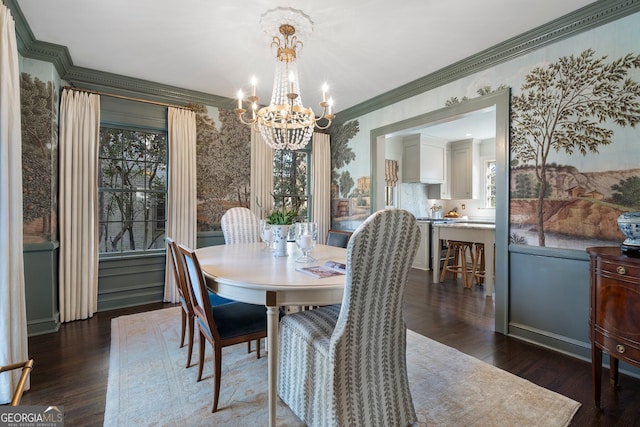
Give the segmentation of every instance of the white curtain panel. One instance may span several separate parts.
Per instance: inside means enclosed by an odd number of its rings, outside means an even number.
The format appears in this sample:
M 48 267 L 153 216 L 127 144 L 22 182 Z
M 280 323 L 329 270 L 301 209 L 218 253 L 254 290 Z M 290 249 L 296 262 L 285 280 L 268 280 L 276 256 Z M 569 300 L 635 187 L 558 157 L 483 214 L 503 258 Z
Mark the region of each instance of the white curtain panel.
M 196 186 L 196 116 L 193 111 L 180 108 L 168 107 L 169 160 L 168 191 L 166 236 L 173 238 L 176 243 L 195 249 L 197 241 L 197 209 Z M 164 302 L 179 303 L 179 294 L 171 268 L 171 256 L 166 256 Z
M 264 219 L 267 214 L 272 211 L 273 203 L 272 193 L 273 191 L 273 162 L 274 150 L 264 142 L 260 132 L 256 132 L 252 127 L 251 134 L 251 152 L 250 201 L 250 210 L 260 219 Z
M 313 167 L 312 192 L 313 198 L 312 221 L 318 223 L 318 243 L 325 244 L 327 233 L 330 227 L 330 206 L 331 202 L 330 197 L 331 175 L 330 137 L 328 134 L 314 133 L 313 140 Z
M 19 70 L 14 21 L 9 10 L 4 4 L 0 3 L 0 231 L 0 317 L 0 365 L 4 365 L 26 361 L 28 357 L 28 351 L 23 254 L 22 163 Z M 9 403 L 22 371 L 16 370 L 0 375 L 0 404 Z
M 90 318 L 97 310 L 98 258 L 98 155 L 100 116 L 100 96 L 89 93 L 65 89 L 62 94 L 60 111 L 59 152 L 59 221 L 60 243 L 59 272 L 59 304 L 61 321 L 66 322 Z

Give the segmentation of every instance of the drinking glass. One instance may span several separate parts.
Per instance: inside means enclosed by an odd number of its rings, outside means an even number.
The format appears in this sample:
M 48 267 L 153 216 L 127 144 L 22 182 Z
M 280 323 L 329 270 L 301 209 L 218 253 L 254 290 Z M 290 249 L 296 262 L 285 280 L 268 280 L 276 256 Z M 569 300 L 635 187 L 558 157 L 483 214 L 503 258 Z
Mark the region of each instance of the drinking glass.
M 295 228 L 295 241 L 302 254 L 302 256 L 295 261 L 303 263 L 307 263 L 316 261 L 316 259 L 310 256 L 311 252 L 317 241 L 318 228 L 317 223 L 311 222 L 302 222 L 294 224 Z
M 266 244 L 266 248 L 270 249 L 272 246 L 271 247 L 272 241 L 272 233 L 271 224 L 268 223 L 267 220 L 262 219 L 261 221 L 260 219 L 260 233 L 262 241 Z

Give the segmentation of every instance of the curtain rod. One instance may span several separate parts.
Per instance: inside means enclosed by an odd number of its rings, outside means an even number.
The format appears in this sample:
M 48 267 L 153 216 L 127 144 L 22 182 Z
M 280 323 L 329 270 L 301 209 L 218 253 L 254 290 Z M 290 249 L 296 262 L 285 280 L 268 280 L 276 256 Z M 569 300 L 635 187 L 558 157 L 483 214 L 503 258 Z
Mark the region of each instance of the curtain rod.
M 132 97 L 121 95 L 107 93 L 88 89 L 80 88 L 69 86 L 65 86 L 61 89 L 65 90 L 66 89 L 89 93 L 104 96 L 146 103 L 168 107 L 171 107 L 193 111 L 193 109 L 189 107 L 161 102 Z

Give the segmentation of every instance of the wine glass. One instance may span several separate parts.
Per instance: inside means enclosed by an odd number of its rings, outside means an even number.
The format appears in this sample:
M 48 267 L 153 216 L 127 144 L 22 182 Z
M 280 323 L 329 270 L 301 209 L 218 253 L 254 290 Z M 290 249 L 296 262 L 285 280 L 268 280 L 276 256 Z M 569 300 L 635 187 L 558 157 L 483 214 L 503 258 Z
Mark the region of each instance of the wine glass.
M 271 249 L 272 237 L 272 233 L 271 224 L 268 223 L 267 220 L 263 219 L 261 220 L 260 221 L 260 235 L 262 240 L 265 244 L 267 248 Z
M 295 223 L 295 240 L 298 247 L 302 251 L 302 256 L 297 259 L 296 262 L 307 263 L 315 261 L 317 260 L 309 255 L 317 242 L 318 227 L 316 222 L 310 222 Z

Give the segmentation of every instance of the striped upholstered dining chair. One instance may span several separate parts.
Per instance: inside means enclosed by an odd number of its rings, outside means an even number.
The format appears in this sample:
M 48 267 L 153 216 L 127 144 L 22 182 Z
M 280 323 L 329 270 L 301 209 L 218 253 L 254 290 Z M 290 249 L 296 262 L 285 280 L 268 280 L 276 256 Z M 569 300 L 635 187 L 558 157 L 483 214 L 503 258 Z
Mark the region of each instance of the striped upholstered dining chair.
M 221 218 L 221 226 L 226 244 L 261 242 L 259 220 L 250 209 L 243 207 L 235 207 L 226 211 Z
M 406 327 L 402 314 L 402 300 L 412 262 L 420 241 L 420 233 L 413 215 L 401 209 L 390 209 L 374 213 L 353 233 L 347 248 L 347 274 L 342 304 L 322 307 L 284 316 L 280 323 L 280 343 L 278 393 L 295 414 L 309 426 L 323 426 L 327 425 L 408 426 L 417 420 L 409 387 L 406 365 Z
M 221 218 L 221 227 L 226 244 L 253 243 L 261 242 L 261 233 L 259 220 L 251 210 L 245 207 L 235 207 L 226 211 Z M 247 342 L 247 351 L 251 353 L 251 342 Z M 259 351 L 260 340 L 257 340 L 256 345 Z

